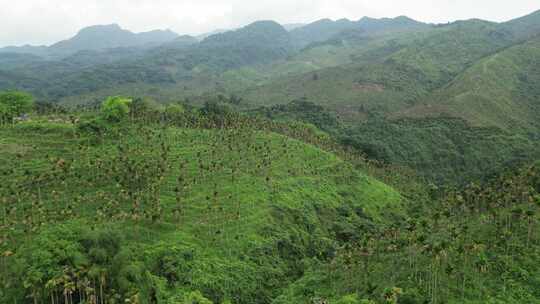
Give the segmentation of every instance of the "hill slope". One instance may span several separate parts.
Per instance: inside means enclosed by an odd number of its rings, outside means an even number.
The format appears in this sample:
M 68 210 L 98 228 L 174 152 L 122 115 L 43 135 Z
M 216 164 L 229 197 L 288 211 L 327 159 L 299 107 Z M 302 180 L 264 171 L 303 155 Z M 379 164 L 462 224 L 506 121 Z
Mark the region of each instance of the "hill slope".
M 429 105 L 414 107 L 405 111 L 405 115 L 419 116 L 447 114 L 465 119 L 474 125 L 489 126 L 495 126 L 505 128 L 514 128 L 518 127 L 528 130 L 540 130 L 537 118 L 540 113 L 540 92 L 537 85 L 540 80 L 540 75 L 538 68 L 540 61 L 540 39 L 535 39 L 519 45 L 512 47 L 481 60 L 466 70 L 444 88 L 429 97 L 430 101 Z
M 1 244 L 2 252 L 14 252 L 4 257 L 15 267 L 0 270 L 2 282 L 10 288 L 0 288 L 0 299 L 4 302 L 31 297 L 45 300 L 62 294 L 64 284 L 50 285 L 62 277 L 75 283 L 75 270 L 79 281 L 85 278 L 91 280 L 98 269 L 104 278 L 93 290 L 74 287 L 73 296 L 127 299 L 136 297 L 144 303 L 177 299 L 198 290 L 218 304 L 227 299 L 239 303 L 269 303 L 286 286 L 302 274 L 304 258 L 328 259 L 344 239 L 347 225 L 359 226 L 382 220 L 382 214 L 401 209 L 402 199 L 396 191 L 358 171 L 335 155 L 284 136 L 250 129 L 217 130 L 138 127 L 121 131 L 116 135 L 94 138 L 78 133 L 70 124 L 29 123 L 1 130 L 0 150 L 2 179 L 2 197 L 7 198 L 4 216 L 10 220 L 1 226 L 3 232 L 9 231 L 8 241 Z M 65 251 L 64 257 L 56 255 L 59 249 Z
M 371 109 L 387 112 L 395 111 L 409 106 L 451 80 L 466 68 L 483 57 L 503 48 L 511 43 L 511 37 L 498 32 L 497 24 L 473 20 L 458 23 L 428 31 L 403 35 L 398 38 L 385 40 L 381 43 L 376 43 L 366 52 L 357 53 L 351 64 L 321 70 L 317 72 L 319 78 L 314 81 L 313 74 L 295 75 L 249 89 L 244 95 L 252 104 L 265 104 L 286 103 L 296 98 L 304 97 L 340 112 L 348 112 L 348 116 Z

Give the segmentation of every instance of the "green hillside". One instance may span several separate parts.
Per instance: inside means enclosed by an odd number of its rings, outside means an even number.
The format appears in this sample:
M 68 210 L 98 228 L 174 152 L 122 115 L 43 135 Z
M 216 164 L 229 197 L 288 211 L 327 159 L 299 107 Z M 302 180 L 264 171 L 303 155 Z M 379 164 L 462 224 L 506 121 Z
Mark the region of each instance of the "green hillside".
M 405 115 L 417 116 L 436 115 L 443 113 L 463 118 L 475 125 L 486 126 L 495 126 L 505 128 L 514 128 L 518 127 L 528 130 L 539 130 L 537 118 L 540 113 L 539 103 L 540 95 L 536 85 L 540 79 L 538 68 L 540 60 L 540 40 L 536 39 L 510 48 L 483 59 L 462 73 L 447 86 L 430 97 L 430 103 L 406 110 Z
M 66 297 L 89 299 L 93 296 L 107 301 L 139 298 L 140 303 L 174 303 L 191 292 L 199 291 L 217 303 L 228 300 L 238 303 L 268 303 L 304 272 L 304 259 L 329 259 L 340 243 L 338 237 L 344 224 L 356 226 L 382 221 L 383 215 L 393 211 L 399 214 L 404 200 L 396 191 L 359 171 L 336 155 L 286 136 L 251 128 L 203 129 L 135 125 L 107 131 L 110 135 L 94 136 L 79 130 L 92 130 L 83 125 L 78 129 L 69 123 L 30 122 L 0 130 L 3 213 L 1 250 L 4 254 L 1 271 L 2 285 L 0 296 L 2 302 L 21 302 L 28 297 L 39 302 L 56 297 L 62 298 L 68 285 L 72 286 Z M 309 130 L 301 127 L 286 132 L 310 137 Z
M 250 101 L 257 104 L 285 103 L 293 99 L 304 97 L 337 110 L 361 114 L 363 108 L 381 110 L 386 113 L 402 109 L 428 95 L 431 91 L 444 85 L 476 61 L 509 45 L 511 37 L 497 31 L 498 24 L 472 20 L 417 33 L 404 35 L 372 44 L 355 55 L 352 62 L 338 67 L 325 69 L 318 71 L 318 81 L 313 81 L 312 75 L 305 74 L 275 81 L 268 84 L 249 89 L 245 94 Z
M 537 38 L 514 46 L 519 37 L 505 29 L 509 24 L 498 24 L 475 20 L 471 20 L 438 27 L 432 30 L 388 37 L 384 39 L 363 41 L 354 48 L 355 52 L 348 63 L 269 81 L 236 94 L 244 97 L 245 103 L 251 105 L 287 104 L 292 100 L 304 98 L 338 115 L 347 128 L 334 132 L 348 143 L 381 161 L 412 167 L 421 174 L 439 182 L 443 180 L 460 183 L 472 177 L 481 179 L 511 163 L 520 162 L 538 154 L 538 96 L 536 86 L 538 47 Z M 534 19 L 526 17 L 532 24 Z
M 540 10 L 526 16 L 501 23 L 472 19 L 443 24 L 427 24 L 405 17 L 333 21 L 325 18 L 310 24 L 282 25 L 273 21 L 258 21 L 234 30 L 220 30 L 196 37 L 161 30 L 135 34 L 116 25 L 87 27 L 74 37 L 49 46 L 0 48 L 0 304 L 522 304 L 540 304 Z M 247 16 L 237 15 L 235 20 L 220 20 L 235 25 Z
M 511 32 L 515 36 L 518 41 L 528 40 L 537 36 L 540 30 L 540 9 L 528 15 L 512 20 L 501 25 L 501 28 L 506 31 Z
M 413 211 L 407 220 L 379 230 L 364 233 L 362 239 L 349 248 L 344 248 L 332 262 L 327 264 L 314 263 L 301 279 L 292 284 L 274 303 L 305 303 L 323 301 L 330 303 L 475 303 L 539 303 L 538 288 L 540 269 L 535 261 L 539 258 L 538 240 L 532 241 L 538 229 L 536 225 L 540 203 L 539 163 L 516 171 L 500 175 L 484 186 L 470 185 L 463 190 L 449 194 L 437 205 L 412 204 Z M 359 300 L 368 296 L 375 301 Z
M 107 112 L 107 106 L 106 101 L 100 113 L 93 112 L 32 116 L 30 121 L 0 127 L 0 192 L 2 199 L 0 234 L 0 302 L 9 303 L 204 303 L 305 303 L 324 301 L 332 303 L 386 303 L 393 299 L 399 303 L 480 303 L 490 299 L 510 303 L 537 303 L 540 295 L 533 287 L 538 283 L 538 235 L 534 232 L 538 221 L 540 173 L 536 165 L 502 175 L 481 186 L 472 184 L 458 191 L 438 191 L 398 168 L 369 164 L 361 157 L 336 144 L 332 138 L 310 125 L 245 116 L 230 111 L 222 105 L 208 104 L 199 111 L 172 104 L 160 112 L 136 100 L 129 104 L 131 112 Z M 303 118 L 318 117 L 322 126 L 333 120 L 330 116 L 318 116 L 320 108 L 312 107 Z M 285 110 L 308 107 L 300 101 Z M 276 115 L 284 109 L 277 108 L 268 114 Z

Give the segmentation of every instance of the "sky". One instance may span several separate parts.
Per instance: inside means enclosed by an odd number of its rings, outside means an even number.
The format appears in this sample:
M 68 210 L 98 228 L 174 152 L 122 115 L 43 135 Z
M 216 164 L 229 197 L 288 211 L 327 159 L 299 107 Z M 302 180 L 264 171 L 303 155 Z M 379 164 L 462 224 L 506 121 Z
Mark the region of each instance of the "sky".
M 92 25 L 117 23 L 123 28 L 136 32 L 158 29 L 170 29 L 180 34 L 199 34 L 219 29 L 237 28 L 258 20 L 274 20 L 283 24 L 294 23 L 306 23 L 325 18 L 337 19 L 344 18 L 356 20 L 364 16 L 378 18 L 404 15 L 420 21 L 435 23 L 444 23 L 462 19 L 478 18 L 493 21 L 504 21 L 525 15 L 540 9 L 540 0 L 357 0 L 15 0 L 0 0 L 0 46 L 29 44 L 36 45 L 47 45 L 74 36 L 81 28 Z

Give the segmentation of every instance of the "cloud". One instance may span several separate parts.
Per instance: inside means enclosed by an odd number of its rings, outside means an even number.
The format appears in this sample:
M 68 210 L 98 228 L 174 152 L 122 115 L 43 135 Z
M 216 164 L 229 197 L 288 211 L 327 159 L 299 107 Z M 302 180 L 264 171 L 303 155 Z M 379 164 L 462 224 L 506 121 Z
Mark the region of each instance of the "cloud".
M 380 17 L 390 17 L 405 15 L 426 22 L 446 22 L 458 19 L 480 18 L 497 21 L 506 20 L 526 14 L 540 8 L 537 0 L 494 1 L 490 0 L 376 0 L 260 0 L 254 1 L 244 0 L 66 0 L 0 0 L 0 27 L 0 45 L 49 44 L 73 36 L 80 29 L 88 25 L 118 23 L 123 27 L 136 32 L 169 28 L 181 34 L 196 34 L 222 28 L 236 28 L 257 20 L 270 19 L 283 23 L 309 22 L 322 18 L 337 19 L 341 18 L 358 19 L 363 16 Z

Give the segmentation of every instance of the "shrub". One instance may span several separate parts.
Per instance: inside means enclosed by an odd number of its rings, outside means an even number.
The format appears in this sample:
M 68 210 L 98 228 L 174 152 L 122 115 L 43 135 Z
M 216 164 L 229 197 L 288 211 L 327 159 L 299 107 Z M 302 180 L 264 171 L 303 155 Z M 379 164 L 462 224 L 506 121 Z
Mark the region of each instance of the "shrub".
M 15 117 L 28 112 L 31 111 L 32 107 L 34 103 L 34 99 L 32 95 L 22 92 L 12 91 L 14 92 L 6 92 L 0 93 L 0 122 L 4 122 L 11 121 Z
M 130 112 L 130 106 L 129 106 L 132 102 L 132 100 L 128 98 L 117 96 L 115 97 L 109 97 L 103 102 L 101 111 L 103 116 L 107 121 L 114 122 L 119 122 L 127 118 Z

